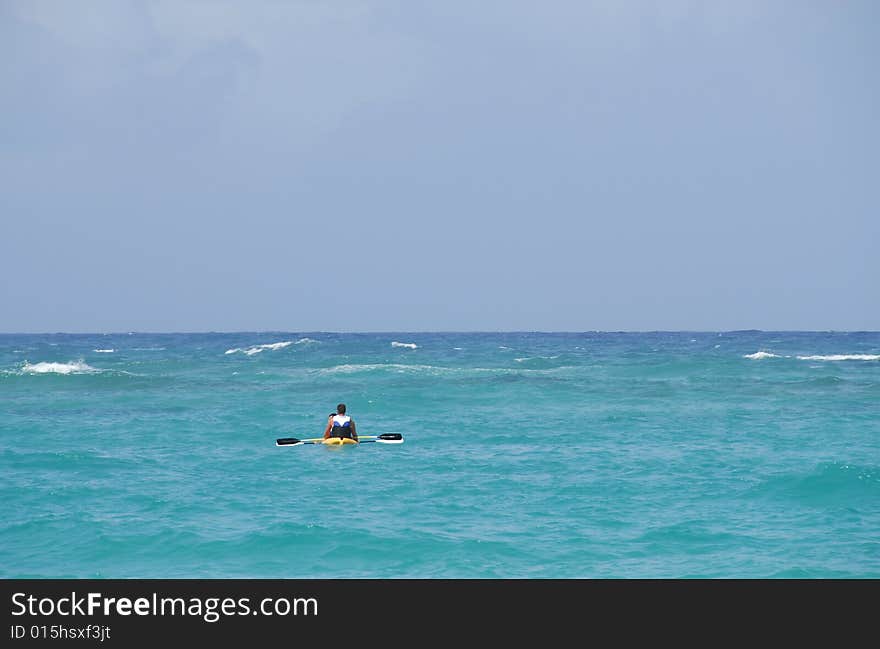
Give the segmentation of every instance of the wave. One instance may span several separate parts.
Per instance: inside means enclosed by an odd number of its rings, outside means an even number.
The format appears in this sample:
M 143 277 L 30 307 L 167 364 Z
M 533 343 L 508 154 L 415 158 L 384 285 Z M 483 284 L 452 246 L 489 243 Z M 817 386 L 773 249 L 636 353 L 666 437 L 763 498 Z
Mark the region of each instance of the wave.
M 817 387 L 829 387 L 838 386 L 847 382 L 843 378 L 835 376 L 821 376 L 804 381 L 799 383 L 802 385 Z
M 555 355 L 551 356 L 544 356 L 530 357 L 514 358 L 513 360 L 520 363 L 533 360 L 554 360 L 559 358 L 559 355 Z
M 274 343 L 257 345 L 246 349 L 240 348 L 234 348 L 226 350 L 225 353 L 227 355 L 240 352 L 250 356 L 260 353 L 265 350 L 276 350 L 284 348 L 292 344 L 294 344 L 292 340 Z
M 744 355 L 743 358 L 758 360 L 758 359 L 773 358 L 782 358 L 782 356 L 774 354 L 769 352 L 760 351 L 753 354 Z
M 319 341 L 306 337 L 305 337 L 296 341 L 294 344 L 298 345 L 303 344 L 315 344 L 319 343 Z
M 876 465 L 856 465 L 838 461 L 823 463 L 806 472 L 794 472 L 775 476 L 753 488 L 753 493 L 776 497 L 794 498 L 813 502 L 817 505 L 837 504 L 849 507 L 855 502 L 867 502 L 880 492 L 880 471 Z
M 852 360 L 875 361 L 880 361 L 880 355 L 862 354 L 841 354 L 839 355 L 823 355 L 797 356 L 798 360 L 821 361 L 839 361 Z
M 99 353 L 113 353 L 117 350 L 113 349 L 95 349 L 94 352 Z
M 447 368 L 428 365 L 384 364 L 345 364 L 317 370 L 323 374 L 346 374 L 379 370 L 389 370 L 402 373 L 407 372 L 446 371 L 451 368 Z
M 845 361 L 850 360 L 873 361 L 880 361 L 880 355 L 874 354 L 835 354 L 833 355 L 801 355 L 794 357 L 799 360 L 812 361 Z M 754 359 L 779 358 L 793 358 L 790 356 L 783 356 L 764 351 L 760 351 L 753 354 L 744 355 L 743 358 Z
M 418 345 L 414 343 L 404 343 L 396 341 L 391 342 L 391 347 L 403 347 L 407 348 L 414 349 L 418 348 Z
M 421 364 L 379 363 L 367 363 L 363 364 L 346 364 L 314 370 L 319 374 L 352 374 L 361 372 L 382 371 L 404 374 L 419 374 L 439 376 L 467 376 L 471 375 L 514 376 L 542 375 L 572 369 L 568 366 L 530 369 L 532 368 L 488 367 L 450 367 Z
M 66 363 L 50 362 L 40 362 L 35 364 L 31 364 L 26 361 L 21 369 L 21 373 L 40 374 L 45 374 L 52 373 L 68 375 L 69 374 L 92 373 L 101 372 L 102 370 L 92 367 L 82 361 L 78 361 Z

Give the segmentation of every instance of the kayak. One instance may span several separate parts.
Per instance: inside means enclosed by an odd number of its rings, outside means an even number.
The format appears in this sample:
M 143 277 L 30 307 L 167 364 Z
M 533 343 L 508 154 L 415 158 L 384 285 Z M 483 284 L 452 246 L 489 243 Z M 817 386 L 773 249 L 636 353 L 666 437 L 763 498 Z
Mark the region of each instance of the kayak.
M 323 439 L 322 441 L 323 445 L 334 446 L 355 445 L 359 443 L 355 440 L 350 438 L 346 438 L 330 437 L 332 438 Z
M 331 446 L 336 446 L 357 445 L 371 442 L 387 444 L 402 444 L 404 440 L 402 434 L 398 433 L 386 433 L 378 435 L 360 436 L 358 441 L 348 438 L 329 438 L 325 439 L 321 438 L 299 439 L 290 437 L 288 438 L 280 438 L 276 440 L 276 446 L 295 446 L 307 444 L 321 444 Z

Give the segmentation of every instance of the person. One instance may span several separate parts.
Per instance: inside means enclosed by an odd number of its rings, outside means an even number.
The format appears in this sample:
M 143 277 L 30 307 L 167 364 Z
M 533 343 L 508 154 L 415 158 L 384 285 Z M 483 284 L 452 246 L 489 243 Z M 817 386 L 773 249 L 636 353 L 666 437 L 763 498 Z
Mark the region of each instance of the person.
M 333 437 L 350 438 L 358 442 L 355 421 L 350 416 L 346 415 L 346 405 L 342 403 L 338 404 L 336 413 L 331 413 L 328 418 L 328 422 L 323 435 L 324 440 Z

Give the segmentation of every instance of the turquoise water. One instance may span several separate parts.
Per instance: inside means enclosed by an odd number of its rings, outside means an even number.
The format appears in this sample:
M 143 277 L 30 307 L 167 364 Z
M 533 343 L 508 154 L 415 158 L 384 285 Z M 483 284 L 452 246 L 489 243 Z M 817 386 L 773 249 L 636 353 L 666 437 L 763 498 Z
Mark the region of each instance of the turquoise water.
M 0 576 L 5 577 L 256 577 L 451 578 L 880 577 L 880 333 L 793 333 L 751 332 L 612 333 L 352 334 L 302 333 L 47 335 L 0 335 Z M 317 446 L 275 447 L 275 438 L 320 436 L 327 414 L 344 400 L 362 435 L 403 432 L 405 444 L 333 449 Z

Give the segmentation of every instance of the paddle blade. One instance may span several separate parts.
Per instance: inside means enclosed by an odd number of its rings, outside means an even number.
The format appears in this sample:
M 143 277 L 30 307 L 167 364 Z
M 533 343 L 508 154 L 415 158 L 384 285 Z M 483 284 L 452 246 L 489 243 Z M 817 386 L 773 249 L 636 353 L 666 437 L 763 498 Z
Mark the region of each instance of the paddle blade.
M 398 433 L 388 433 L 379 435 L 374 441 L 378 443 L 385 444 L 402 444 L 404 441 L 402 435 Z
M 280 438 L 276 440 L 276 446 L 285 446 L 294 445 L 302 443 L 302 441 L 296 438 Z

